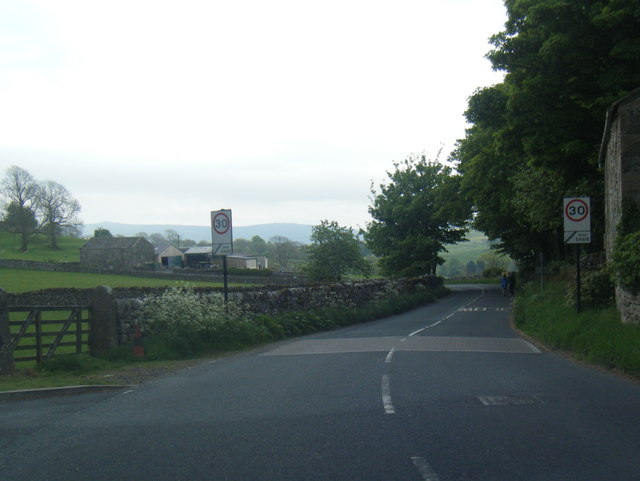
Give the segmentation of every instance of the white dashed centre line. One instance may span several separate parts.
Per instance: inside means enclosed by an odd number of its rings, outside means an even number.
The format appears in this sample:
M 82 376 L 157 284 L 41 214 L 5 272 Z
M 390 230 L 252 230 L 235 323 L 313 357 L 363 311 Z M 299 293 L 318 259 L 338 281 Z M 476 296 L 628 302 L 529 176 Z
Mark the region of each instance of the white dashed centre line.
M 395 347 L 390 350 L 385 359 L 385 363 L 391 363 L 392 358 L 394 353 L 395 353 L 396 348 Z
M 390 380 L 388 375 L 382 375 L 382 398 L 385 414 L 395 414 L 395 409 L 393 405 L 391 397 L 390 384 Z
M 439 481 L 440 479 L 439 477 L 432 468 L 423 457 L 411 457 L 412 461 L 425 481 Z

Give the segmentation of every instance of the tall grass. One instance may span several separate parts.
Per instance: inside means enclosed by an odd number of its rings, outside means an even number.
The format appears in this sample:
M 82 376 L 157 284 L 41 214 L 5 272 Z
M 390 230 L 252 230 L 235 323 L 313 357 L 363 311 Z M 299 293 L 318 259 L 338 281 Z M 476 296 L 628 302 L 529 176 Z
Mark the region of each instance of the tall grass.
M 613 307 L 598 309 L 587 309 L 577 314 L 575 307 L 568 304 L 566 295 L 567 285 L 560 283 L 547 284 L 543 292 L 535 283 L 530 283 L 520 290 L 514 306 L 514 320 L 517 327 L 551 348 L 572 351 L 579 359 L 609 368 L 613 368 L 635 376 L 640 376 L 640 326 L 622 324 L 617 309 Z

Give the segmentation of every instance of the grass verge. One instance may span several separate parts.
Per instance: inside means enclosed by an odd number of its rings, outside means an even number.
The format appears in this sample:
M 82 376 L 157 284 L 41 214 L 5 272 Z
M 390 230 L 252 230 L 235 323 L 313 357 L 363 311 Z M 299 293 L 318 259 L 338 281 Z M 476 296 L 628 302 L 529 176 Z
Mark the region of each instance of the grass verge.
M 594 365 L 616 370 L 629 375 L 640 380 L 640 326 L 622 324 L 617 309 L 613 307 L 601 309 L 586 309 L 579 313 L 567 303 L 564 285 L 559 283 L 548 284 L 542 292 L 539 286 L 533 283 L 525 286 L 519 291 L 514 308 L 514 324 L 518 329 L 552 349 L 569 351 L 578 359 Z

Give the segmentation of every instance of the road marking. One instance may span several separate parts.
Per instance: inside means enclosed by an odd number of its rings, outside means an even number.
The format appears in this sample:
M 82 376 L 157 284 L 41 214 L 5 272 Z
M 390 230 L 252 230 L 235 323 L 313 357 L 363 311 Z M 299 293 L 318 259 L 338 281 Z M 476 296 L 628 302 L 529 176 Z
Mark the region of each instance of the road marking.
M 466 337 L 413 336 L 408 338 L 390 337 L 336 339 L 312 339 L 290 342 L 263 353 L 262 356 L 302 355 L 318 355 L 375 352 L 384 352 L 389 360 L 390 349 L 394 351 L 391 357 L 398 351 L 414 351 L 447 352 L 453 351 L 468 352 L 485 352 L 523 354 L 540 354 L 540 350 L 530 343 L 520 338 L 514 337 L 496 338 Z
M 447 318 L 444 318 L 428 326 L 426 326 L 411 333 L 408 337 L 411 337 L 425 330 L 436 326 L 443 322 L 443 320 L 445 320 L 449 317 L 451 317 L 452 316 L 448 316 Z
M 427 328 L 425 327 L 426 328 L 422 328 L 415 331 L 409 334 L 409 337 L 411 337 L 425 330 Z
M 391 398 L 390 383 L 390 379 L 388 375 L 383 375 L 382 378 L 381 389 L 382 387 L 382 398 L 385 414 L 395 414 L 395 409 L 392 402 Z
M 542 351 L 536 347 L 533 343 L 529 342 L 530 341 L 523 340 L 524 343 L 527 344 L 534 353 L 540 354 Z
M 436 326 L 455 315 L 458 312 L 467 310 L 466 307 L 475 302 L 481 298 L 485 293 L 484 289 L 481 289 L 481 294 L 477 297 L 466 304 L 462 307 L 453 312 L 436 322 L 430 325 L 426 326 L 411 333 L 408 337 L 411 337 L 425 330 Z M 485 310 L 487 309 L 483 308 Z
M 385 363 L 391 363 L 392 358 L 395 351 L 395 347 L 391 349 L 387 355 L 385 361 Z
M 512 309 L 508 307 L 462 307 L 456 312 L 493 312 L 491 311 L 500 312 L 510 312 Z
M 486 406 L 494 406 L 517 405 L 523 405 L 540 404 L 544 402 L 536 396 L 530 395 L 522 395 L 520 396 L 478 396 L 478 399 Z
M 413 463 L 425 481 L 439 481 L 440 479 L 431 466 L 427 462 L 423 457 L 411 457 Z

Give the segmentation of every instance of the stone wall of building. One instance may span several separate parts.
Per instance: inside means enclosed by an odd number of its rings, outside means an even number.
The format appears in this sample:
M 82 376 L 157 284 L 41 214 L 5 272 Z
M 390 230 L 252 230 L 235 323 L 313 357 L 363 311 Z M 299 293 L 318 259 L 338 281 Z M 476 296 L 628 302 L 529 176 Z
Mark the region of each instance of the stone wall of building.
M 605 238 L 605 247 L 608 260 L 611 259 L 622 214 L 623 200 L 635 202 L 640 208 L 640 89 L 637 89 L 628 96 L 613 104 L 607 114 L 607 119 L 601 153 L 600 163 L 605 167 L 605 213 L 606 217 Z M 616 290 L 616 303 L 624 323 L 640 323 L 640 296 L 631 294 L 618 286 Z

